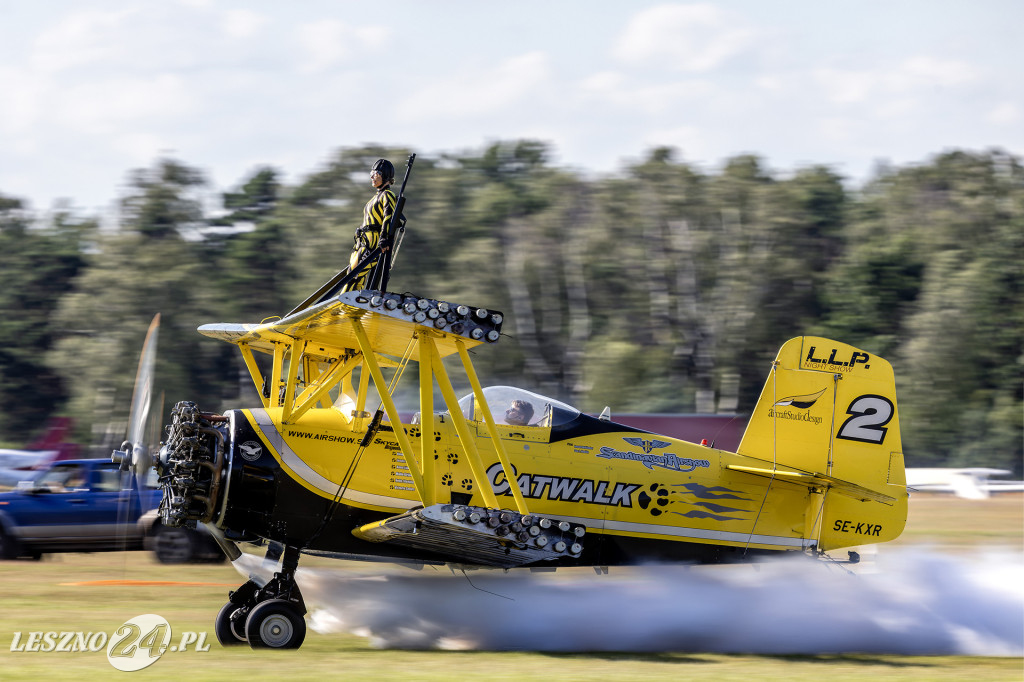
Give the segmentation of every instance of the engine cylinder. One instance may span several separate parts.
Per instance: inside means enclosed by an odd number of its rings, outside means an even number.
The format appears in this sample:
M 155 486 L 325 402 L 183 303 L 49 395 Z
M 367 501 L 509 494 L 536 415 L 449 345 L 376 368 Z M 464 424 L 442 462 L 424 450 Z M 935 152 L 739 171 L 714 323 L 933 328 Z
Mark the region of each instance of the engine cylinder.
M 156 466 L 164 492 L 160 507 L 161 521 L 168 526 L 183 526 L 212 520 L 221 485 L 225 454 L 225 421 L 223 417 L 201 413 L 195 402 L 183 401 L 176 404 L 172 411 L 172 422 L 167 428 L 167 438 L 161 450 Z

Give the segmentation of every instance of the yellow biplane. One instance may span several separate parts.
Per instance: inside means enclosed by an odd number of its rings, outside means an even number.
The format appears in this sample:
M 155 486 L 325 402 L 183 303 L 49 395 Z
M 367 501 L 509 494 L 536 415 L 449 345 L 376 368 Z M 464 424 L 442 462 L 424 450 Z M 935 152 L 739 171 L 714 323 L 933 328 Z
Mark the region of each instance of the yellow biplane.
M 893 373 L 889 362 L 864 351 L 825 338 L 801 337 L 787 341 L 776 358 L 737 454 L 649 433 L 587 415 L 557 400 L 508 386 L 481 387 L 469 351 L 500 341 L 502 313 L 462 304 L 374 290 L 341 293 L 276 321 L 260 325 L 220 324 L 200 326 L 200 333 L 238 346 L 262 399 L 262 406 L 211 415 L 191 402 L 178 403 L 156 465 L 165 489 L 161 522 L 170 526 L 206 524 L 233 560 L 238 554 L 237 542 L 266 542 L 282 569 L 265 586 L 249 581 L 233 593 L 215 622 L 221 643 L 280 648 L 299 647 L 305 634 L 304 606 L 293 576 L 301 555 L 494 567 L 608 566 L 657 561 L 727 562 L 782 552 L 818 553 L 898 538 L 906 522 L 907 500 Z M 418 383 L 419 412 L 404 419 L 393 398 L 402 377 Z M 444 359 L 458 358 L 473 390 L 457 396 Z

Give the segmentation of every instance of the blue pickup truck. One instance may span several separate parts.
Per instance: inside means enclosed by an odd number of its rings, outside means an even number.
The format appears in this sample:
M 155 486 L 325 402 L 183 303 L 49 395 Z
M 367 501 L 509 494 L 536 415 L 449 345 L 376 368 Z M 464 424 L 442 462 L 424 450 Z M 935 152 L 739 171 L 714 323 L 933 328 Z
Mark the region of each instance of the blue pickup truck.
M 39 558 L 43 553 L 77 551 L 106 551 L 151 549 L 162 563 L 180 563 L 203 560 L 223 560 L 223 554 L 206 531 L 164 527 L 156 512 L 162 490 L 148 485 L 138 486 L 132 478 L 119 471 L 118 465 L 108 460 L 60 460 L 14 491 L 0 493 L 0 559 Z

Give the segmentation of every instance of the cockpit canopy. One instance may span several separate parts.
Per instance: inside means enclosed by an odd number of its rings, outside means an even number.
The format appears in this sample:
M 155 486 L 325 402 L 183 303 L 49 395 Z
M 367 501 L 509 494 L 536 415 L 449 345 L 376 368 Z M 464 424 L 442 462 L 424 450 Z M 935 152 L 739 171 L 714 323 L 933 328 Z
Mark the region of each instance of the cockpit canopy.
M 495 423 L 505 425 L 547 427 L 559 426 L 575 420 L 580 414 L 578 410 L 562 402 L 518 388 L 507 386 L 491 386 L 483 389 L 483 394 Z M 481 422 L 485 420 L 472 392 L 459 401 L 460 410 L 467 420 Z

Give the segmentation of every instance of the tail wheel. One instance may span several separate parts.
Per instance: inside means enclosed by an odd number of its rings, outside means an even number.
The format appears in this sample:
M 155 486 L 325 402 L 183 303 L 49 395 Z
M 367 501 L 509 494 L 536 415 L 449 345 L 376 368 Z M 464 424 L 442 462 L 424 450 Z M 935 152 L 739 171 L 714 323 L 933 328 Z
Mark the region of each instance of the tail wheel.
M 306 627 L 304 619 L 290 602 L 278 599 L 272 599 L 259 604 L 252 609 L 245 623 L 245 634 L 248 642 L 252 648 L 295 649 L 302 645 L 306 632 Z
M 245 644 L 246 640 L 244 632 L 246 620 L 244 616 L 232 620 L 231 616 L 241 608 L 233 602 L 228 602 L 220 610 L 215 621 L 215 634 L 221 645 L 227 647 Z

